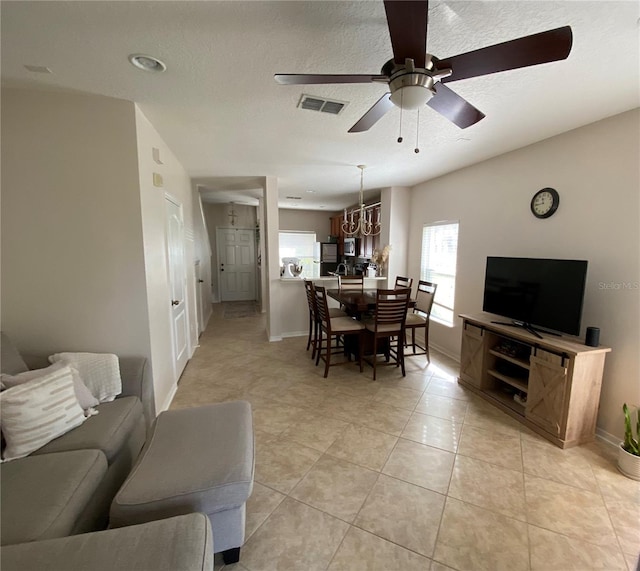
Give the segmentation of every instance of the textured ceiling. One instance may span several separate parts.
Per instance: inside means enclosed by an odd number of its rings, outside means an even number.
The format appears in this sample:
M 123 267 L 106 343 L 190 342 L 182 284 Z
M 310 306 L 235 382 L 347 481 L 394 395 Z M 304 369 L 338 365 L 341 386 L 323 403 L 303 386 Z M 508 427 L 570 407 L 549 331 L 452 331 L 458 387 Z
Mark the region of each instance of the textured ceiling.
M 488 116 L 482 122 L 462 131 L 427 107 L 419 113 L 419 154 L 414 153 L 417 121 L 416 112 L 404 112 L 402 145 L 396 142 L 400 126 L 400 111 L 394 108 L 368 132 L 352 134 L 346 132 L 386 90 L 385 84 L 290 86 L 276 85 L 274 73 L 376 73 L 392 55 L 383 4 L 379 1 L 252 2 L 166 1 L 2 2 L 2 80 L 5 85 L 71 89 L 131 100 L 138 104 L 191 175 L 206 189 L 210 200 L 255 202 L 264 176 L 278 176 L 281 207 L 337 209 L 352 203 L 359 184 L 358 164 L 366 164 L 365 189 L 411 185 L 623 111 L 639 106 L 639 4 L 635 2 L 449 1 L 430 2 L 427 51 L 441 58 L 569 24 L 575 37 L 568 60 L 447 84 Z M 350 102 L 338 116 L 295 108 L 302 93 Z M 167 63 L 167 72 L 155 75 L 137 70 L 126 61 L 129 53 L 150 53 Z M 23 65 L 48 66 L 53 74 L 30 73 Z M 286 196 L 301 196 L 302 200 L 290 201 Z

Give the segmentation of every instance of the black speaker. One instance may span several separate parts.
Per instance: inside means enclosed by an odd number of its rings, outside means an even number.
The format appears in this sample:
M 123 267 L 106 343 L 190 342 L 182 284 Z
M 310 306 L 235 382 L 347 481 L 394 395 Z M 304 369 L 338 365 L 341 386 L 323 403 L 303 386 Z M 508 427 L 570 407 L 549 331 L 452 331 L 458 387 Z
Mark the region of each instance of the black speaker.
M 599 344 L 600 329 L 596 327 L 588 327 L 586 331 L 585 345 L 593 347 L 597 347 Z

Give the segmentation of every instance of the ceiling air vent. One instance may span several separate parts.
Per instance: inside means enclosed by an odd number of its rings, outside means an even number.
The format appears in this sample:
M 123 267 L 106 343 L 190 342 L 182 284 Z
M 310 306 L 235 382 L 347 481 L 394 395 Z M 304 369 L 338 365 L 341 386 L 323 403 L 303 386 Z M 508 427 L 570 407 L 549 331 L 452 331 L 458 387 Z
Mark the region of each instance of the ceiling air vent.
M 314 96 L 303 94 L 298 105 L 299 108 L 333 114 L 336 115 L 340 113 L 347 104 L 348 103 L 334 100 L 329 100 Z

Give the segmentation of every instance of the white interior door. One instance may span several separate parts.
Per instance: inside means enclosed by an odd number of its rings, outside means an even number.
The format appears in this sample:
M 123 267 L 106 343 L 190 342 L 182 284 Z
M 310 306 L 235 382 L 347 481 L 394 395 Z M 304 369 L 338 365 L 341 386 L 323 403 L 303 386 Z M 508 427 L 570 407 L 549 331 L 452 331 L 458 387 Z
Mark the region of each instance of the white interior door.
M 168 302 L 170 304 L 173 353 L 176 380 L 180 376 L 188 360 L 188 320 L 186 306 L 186 272 L 184 247 L 182 206 L 166 196 L 165 202 L 166 206 L 167 248 L 169 279 L 171 298 Z
M 217 248 L 218 252 L 220 297 L 222 301 L 255 300 L 256 265 L 255 254 L 255 229 L 229 228 L 217 228 Z

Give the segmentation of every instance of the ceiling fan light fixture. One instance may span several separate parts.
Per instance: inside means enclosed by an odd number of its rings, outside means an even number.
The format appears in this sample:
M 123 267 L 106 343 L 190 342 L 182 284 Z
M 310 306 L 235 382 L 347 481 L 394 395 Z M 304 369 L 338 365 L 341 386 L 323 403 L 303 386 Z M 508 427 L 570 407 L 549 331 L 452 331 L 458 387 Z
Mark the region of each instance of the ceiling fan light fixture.
M 399 88 L 391 94 L 390 99 L 393 104 L 402 109 L 417 109 L 425 105 L 433 95 L 433 93 L 427 86 L 413 85 L 407 85 Z

